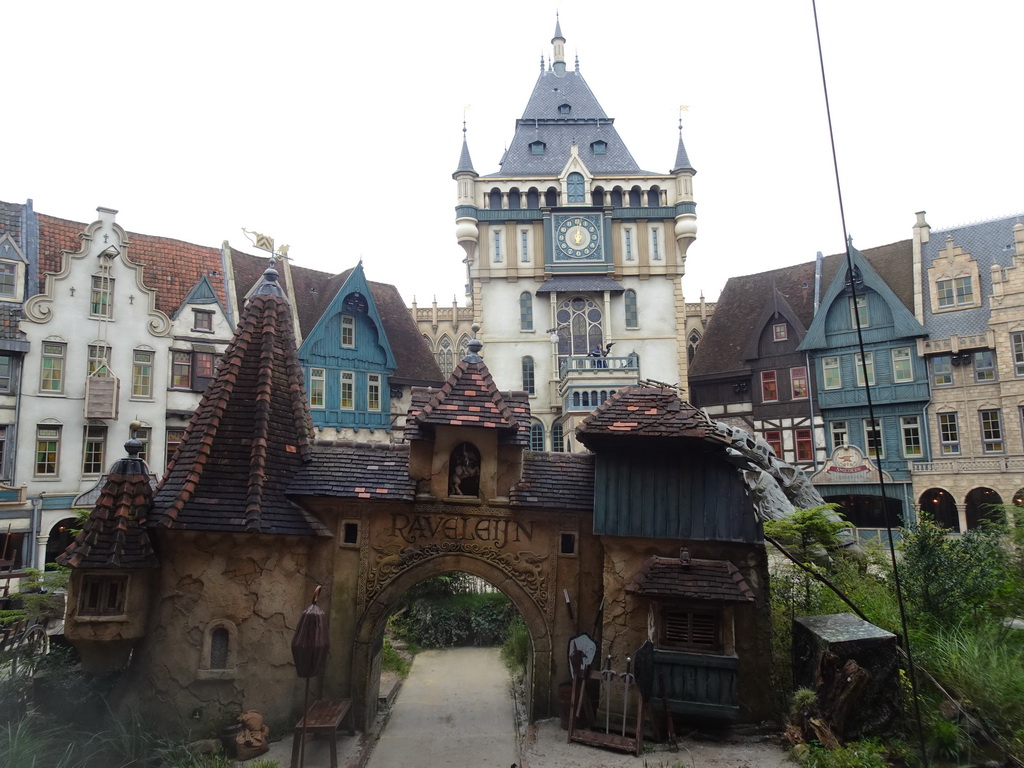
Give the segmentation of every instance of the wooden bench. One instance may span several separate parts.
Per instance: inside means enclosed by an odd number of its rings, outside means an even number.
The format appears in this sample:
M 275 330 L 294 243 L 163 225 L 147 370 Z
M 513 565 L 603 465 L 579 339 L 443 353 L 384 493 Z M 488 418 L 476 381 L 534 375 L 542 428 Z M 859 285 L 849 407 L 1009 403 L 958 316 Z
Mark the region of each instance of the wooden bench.
M 351 711 L 351 699 L 330 701 L 322 700 L 314 703 L 295 727 L 294 732 L 291 768 L 298 768 L 304 726 L 306 734 L 326 734 L 329 740 L 331 768 L 337 768 L 337 732 L 343 722 L 347 717 L 350 735 L 355 736 L 353 715 Z

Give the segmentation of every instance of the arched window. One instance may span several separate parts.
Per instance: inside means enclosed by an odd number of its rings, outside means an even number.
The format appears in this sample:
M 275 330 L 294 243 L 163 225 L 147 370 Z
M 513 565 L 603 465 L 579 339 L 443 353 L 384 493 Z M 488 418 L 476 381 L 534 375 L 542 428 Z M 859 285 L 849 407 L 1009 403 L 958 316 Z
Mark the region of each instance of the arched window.
M 530 395 L 535 395 L 535 378 L 534 359 L 530 356 L 524 356 L 522 359 L 522 389 Z
M 529 146 L 532 155 L 543 155 L 545 152 L 546 146 L 544 142 L 538 140 L 538 141 L 531 142 Z
M 558 205 L 558 192 L 553 186 L 546 191 L 545 196 L 545 205 L 551 207 Z
M 929 488 L 919 498 L 918 506 L 936 525 L 955 532 L 960 532 L 959 516 L 956 504 L 953 497 L 943 489 L 937 488 Z
M 459 340 L 457 353 L 459 361 L 463 360 L 468 353 L 468 344 L 471 338 L 464 333 Z
M 560 422 L 556 422 L 552 427 L 551 431 L 552 449 L 553 452 L 564 452 L 565 450 L 563 431 L 563 426 Z
M 560 115 L 564 116 L 568 116 L 571 112 L 571 107 L 568 103 L 564 103 L 558 106 L 558 110 Z
M 581 393 L 578 391 L 574 391 L 572 394 L 572 401 L 573 407 L 577 408 L 581 406 Z
M 638 187 L 633 187 L 629 192 L 629 207 L 641 207 L 641 189 Z
M 451 339 L 445 334 L 438 343 L 437 360 L 442 373 L 446 379 L 450 376 L 454 369 L 455 362 L 453 345 Z
M 647 192 L 647 203 L 648 207 L 658 207 L 660 204 L 660 191 L 658 186 L 654 186 Z
M 502 206 L 502 197 L 501 192 L 498 188 L 494 188 L 489 192 L 488 204 L 488 208 L 494 210 L 500 210 Z
M 626 329 L 639 329 L 637 297 L 636 292 L 631 289 L 624 292 L 625 324 Z
M 603 188 L 597 187 L 592 192 L 592 204 L 597 207 L 603 207 L 605 203 L 605 194 Z
M 965 510 L 967 529 L 977 528 L 983 521 L 994 523 L 1005 523 L 1006 517 L 1002 509 L 1002 500 L 999 494 L 991 488 L 982 487 L 971 490 L 967 495 L 965 501 Z
M 1013 505 L 1017 507 L 1024 507 L 1024 488 L 1020 488 L 1014 495 L 1012 499 Z
M 545 437 L 543 424 L 537 421 L 531 423 L 530 432 L 530 450 L 537 451 L 544 451 L 544 441 Z
M 611 193 L 611 203 L 612 207 L 622 207 L 623 203 L 623 193 L 621 187 L 615 187 Z
M 514 188 L 508 193 L 508 203 L 509 209 L 521 209 L 521 195 L 519 190 Z
M 530 188 L 527 193 L 527 208 L 535 209 L 540 207 L 540 200 L 539 191 L 535 188 Z
M 559 357 L 586 355 L 594 349 L 603 349 L 602 320 L 602 310 L 595 300 L 582 296 L 577 296 L 560 303 L 555 317 L 558 328 L 566 328 L 568 332 L 559 334 L 558 349 Z
M 701 334 L 696 330 L 692 330 L 688 337 L 687 352 L 688 362 L 692 362 L 696 351 L 701 339 Z
M 227 680 L 235 678 L 237 643 L 237 627 L 230 621 L 226 619 L 218 619 L 208 624 L 204 630 L 202 643 L 200 664 L 197 673 L 197 678 L 201 680 Z
M 585 203 L 585 184 L 583 175 L 577 172 L 573 172 L 568 175 L 567 180 L 568 203 Z
M 601 155 L 606 154 L 607 148 L 607 142 L 603 140 L 599 140 L 592 142 L 591 146 L 593 154 L 597 155 Z
M 520 326 L 522 331 L 533 331 L 533 295 L 529 292 L 523 292 L 520 296 L 519 304 L 520 314 Z

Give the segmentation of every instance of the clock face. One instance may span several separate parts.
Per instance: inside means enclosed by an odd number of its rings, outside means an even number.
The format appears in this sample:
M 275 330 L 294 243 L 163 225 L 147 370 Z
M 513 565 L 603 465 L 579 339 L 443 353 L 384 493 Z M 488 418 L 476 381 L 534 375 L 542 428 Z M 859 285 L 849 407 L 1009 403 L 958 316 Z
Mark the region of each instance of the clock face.
M 601 238 L 600 221 L 594 215 L 568 215 L 560 218 L 555 233 L 556 258 L 562 259 L 585 260 L 592 260 L 601 258 Z

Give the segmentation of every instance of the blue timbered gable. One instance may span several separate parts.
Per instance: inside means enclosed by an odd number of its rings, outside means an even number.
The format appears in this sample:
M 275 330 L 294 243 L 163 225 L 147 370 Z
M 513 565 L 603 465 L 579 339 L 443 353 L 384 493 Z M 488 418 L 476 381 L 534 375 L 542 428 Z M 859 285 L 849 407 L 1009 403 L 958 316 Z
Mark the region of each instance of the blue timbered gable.
M 382 320 L 360 262 L 351 273 L 299 347 L 299 357 L 302 364 L 313 423 L 317 428 L 358 429 L 390 429 L 390 393 L 389 378 L 396 368 L 395 358 L 385 332 Z

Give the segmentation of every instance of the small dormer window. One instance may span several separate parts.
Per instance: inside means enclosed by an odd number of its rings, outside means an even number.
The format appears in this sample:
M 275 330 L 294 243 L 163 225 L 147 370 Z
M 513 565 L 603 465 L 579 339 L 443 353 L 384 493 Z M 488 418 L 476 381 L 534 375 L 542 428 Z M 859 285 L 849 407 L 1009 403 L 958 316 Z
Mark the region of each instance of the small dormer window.
M 530 149 L 532 155 L 544 155 L 546 147 L 545 143 L 541 141 L 534 141 L 529 145 Z
M 571 112 L 571 106 L 566 103 L 562 103 L 558 108 L 559 115 L 568 116 Z
M 606 154 L 607 148 L 607 142 L 602 140 L 598 140 L 591 144 L 592 151 L 594 155 L 602 155 Z
M 14 298 L 16 295 L 17 271 L 17 265 L 13 263 L 0 263 L 0 298 Z

